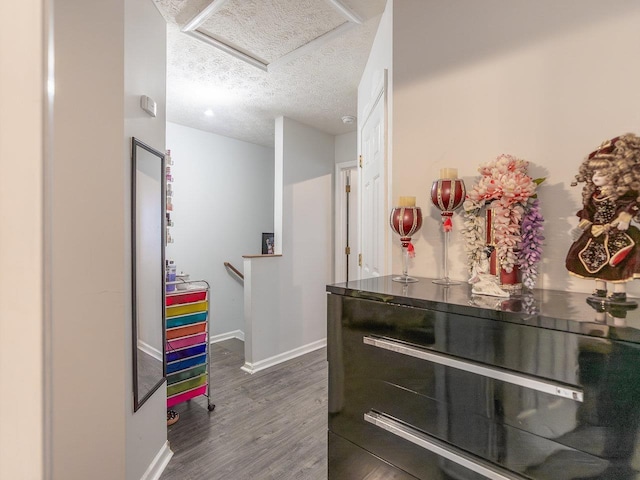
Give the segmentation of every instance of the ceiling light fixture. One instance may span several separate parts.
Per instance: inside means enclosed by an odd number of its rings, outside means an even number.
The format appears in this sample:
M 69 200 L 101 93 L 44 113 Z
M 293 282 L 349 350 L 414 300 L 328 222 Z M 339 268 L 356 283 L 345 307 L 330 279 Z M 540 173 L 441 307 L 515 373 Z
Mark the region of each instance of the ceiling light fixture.
M 345 115 L 341 117 L 343 124 L 352 124 L 356 121 L 356 117 L 352 115 Z
M 204 113 L 205 115 L 209 117 L 213 117 L 214 115 L 214 113 L 212 109 L 207 109 Z

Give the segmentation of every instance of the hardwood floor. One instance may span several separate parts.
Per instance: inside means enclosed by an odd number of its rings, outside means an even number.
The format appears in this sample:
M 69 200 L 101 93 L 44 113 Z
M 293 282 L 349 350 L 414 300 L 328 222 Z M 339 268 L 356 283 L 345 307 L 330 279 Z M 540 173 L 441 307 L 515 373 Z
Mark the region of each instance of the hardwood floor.
M 213 412 L 206 411 L 207 399 L 203 396 L 173 407 L 180 413 L 180 420 L 168 429 L 168 438 L 174 455 L 159 480 L 327 480 L 327 371 L 326 352 L 324 348 L 251 375 L 239 370 L 243 363 L 243 342 L 233 339 L 212 345 L 210 373 L 212 402 L 217 406 Z

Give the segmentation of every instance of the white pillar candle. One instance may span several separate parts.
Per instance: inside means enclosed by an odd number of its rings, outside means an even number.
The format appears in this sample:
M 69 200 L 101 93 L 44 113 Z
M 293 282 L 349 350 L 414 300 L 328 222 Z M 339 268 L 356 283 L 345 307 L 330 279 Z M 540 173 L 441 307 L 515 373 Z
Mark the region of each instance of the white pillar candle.
M 414 196 L 400 196 L 399 199 L 398 206 L 401 207 L 415 207 L 416 203 L 416 197 Z
M 440 171 L 440 179 L 456 179 L 458 176 L 458 172 L 456 168 L 442 168 Z

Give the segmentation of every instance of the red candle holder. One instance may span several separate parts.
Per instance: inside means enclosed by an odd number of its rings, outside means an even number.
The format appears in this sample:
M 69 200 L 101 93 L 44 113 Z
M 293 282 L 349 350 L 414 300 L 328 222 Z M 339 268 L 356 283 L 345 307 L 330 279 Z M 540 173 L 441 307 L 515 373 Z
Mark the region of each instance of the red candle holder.
M 433 281 L 433 283 L 445 285 L 459 285 L 461 282 L 454 281 L 449 278 L 448 269 L 448 251 L 449 235 L 453 227 L 452 218 L 454 211 L 463 204 L 466 194 L 466 190 L 465 185 L 462 179 L 453 178 L 455 179 L 439 179 L 433 182 L 431 189 L 431 199 L 433 204 L 441 210 L 442 224 L 444 234 L 443 261 L 443 265 L 444 277 Z
M 412 235 L 419 231 L 422 225 L 422 213 L 420 207 L 396 207 L 392 209 L 390 217 L 390 226 L 396 234 L 400 235 L 403 257 L 403 275 L 391 278 L 394 282 L 411 283 L 418 282 L 418 279 L 408 276 L 408 259 L 410 250 L 412 250 L 411 239 Z

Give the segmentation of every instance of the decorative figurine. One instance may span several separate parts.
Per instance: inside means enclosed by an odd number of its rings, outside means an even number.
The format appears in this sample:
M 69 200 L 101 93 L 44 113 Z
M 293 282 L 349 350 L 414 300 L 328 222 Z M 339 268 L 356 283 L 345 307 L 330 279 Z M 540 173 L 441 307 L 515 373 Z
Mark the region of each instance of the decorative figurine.
M 495 274 L 490 274 L 490 266 L 489 257 L 491 253 L 490 249 L 485 249 L 486 256 L 472 266 L 471 277 L 467 282 L 472 285 L 472 293 L 478 295 L 485 295 L 499 297 L 509 297 L 510 293 L 502 289 L 499 285 Z
M 633 134 L 627 134 L 604 142 L 583 161 L 573 186 L 583 182 L 583 207 L 577 214 L 580 220 L 573 232 L 575 238 L 566 257 L 566 268 L 572 274 L 581 278 L 591 278 L 595 280 L 595 290 L 587 300 L 590 305 L 609 304 L 630 309 L 637 307 L 637 302 L 627 300 L 625 283 L 640 276 L 640 251 L 637 246 L 640 239 L 640 230 L 631 224 L 631 220 L 640 221 L 640 137 Z

